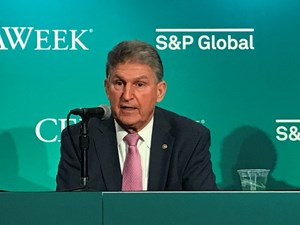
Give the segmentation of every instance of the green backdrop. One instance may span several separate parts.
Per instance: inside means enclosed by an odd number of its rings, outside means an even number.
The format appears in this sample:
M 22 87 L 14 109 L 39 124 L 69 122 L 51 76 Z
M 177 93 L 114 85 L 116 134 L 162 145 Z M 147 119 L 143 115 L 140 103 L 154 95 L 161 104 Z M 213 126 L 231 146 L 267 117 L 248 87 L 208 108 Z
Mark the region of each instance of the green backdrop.
M 271 168 L 268 186 L 270 190 L 286 190 L 300 188 L 300 131 L 300 107 L 299 103 L 300 63 L 299 51 L 300 47 L 300 3 L 296 0 L 250 1 L 228 0 L 153 1 L 147 2 L 134 0 L 122 1 L 111 0 L 61 1 L 39 1 L 3 0 L 0 4 L 0 92 L 1 99 L 0 124 L 0 189 L 15 191 L 43 191 L 55 189 L 55 178 L 58 166 L 61 129 L 66 126 L 65 119 L 70 109 L 81 107 L 94 107 L 100 104 L 108 104 L 104 91 L 103 84 L 107 51 L 122 40 L 140 39 L 149 42 L 158 48 L 165 66 L 165 79 L 168 85 L 167 95 L 160 106 L 164 107 L 202 123 L 210 129 L 212 137 L 211 154 L 218 185 L 223 190 L 240 190 L 239 179 L 236 170 L 240 168 Z M 76 123 L 80 118 L 74 117 Z

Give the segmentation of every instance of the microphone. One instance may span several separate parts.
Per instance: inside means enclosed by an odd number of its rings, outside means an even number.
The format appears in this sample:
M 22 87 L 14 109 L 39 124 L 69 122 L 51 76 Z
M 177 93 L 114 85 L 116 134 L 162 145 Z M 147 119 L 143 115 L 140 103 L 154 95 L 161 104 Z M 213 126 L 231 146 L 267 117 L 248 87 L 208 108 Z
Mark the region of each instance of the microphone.
M 85 119 L 89 119 L 93 117 L 96 117 L 102 120 L 106 120 L 110 118 L 111 114 L 111 108 L 106 105 L 100 105 L 99 107 L 91 108 L 77 108 L 70 111 L 70 114 L 77 115 L 78 115 Z

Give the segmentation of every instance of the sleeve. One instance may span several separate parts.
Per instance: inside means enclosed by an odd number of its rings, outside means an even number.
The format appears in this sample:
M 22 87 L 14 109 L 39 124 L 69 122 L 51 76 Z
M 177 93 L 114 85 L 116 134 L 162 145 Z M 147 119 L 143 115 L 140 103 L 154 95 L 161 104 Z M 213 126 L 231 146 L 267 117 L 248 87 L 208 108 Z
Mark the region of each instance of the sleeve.
M 187 191 L 213 191 L 217 190 L 216 182 L 215 181 L 215 176 L 212 167 L 211 156 L 209 151 L 211 139 L 210 135 L 210 131 L 206 128 L 201 130 L 200 135 L 198 135 L 198 140 L 195 145 L 184 171 L 183 180 L 183 189 Z
M 56 185 L 57 183 L 56 190 L 59 191 L 65 191 L 72 190 L 80 187 L 80 161 L 79 154 L 78 150 L 74 149 L 74 148 L 72 142 L 71 137 L 68 132 L 66 128 L 62 133 L 61 136 L 61 146 L 60 151 L 61 155 L 60 160 L 58 167 L 58 171 L 56 179 Z M 75 140 L 76 136 L 72 138 Z

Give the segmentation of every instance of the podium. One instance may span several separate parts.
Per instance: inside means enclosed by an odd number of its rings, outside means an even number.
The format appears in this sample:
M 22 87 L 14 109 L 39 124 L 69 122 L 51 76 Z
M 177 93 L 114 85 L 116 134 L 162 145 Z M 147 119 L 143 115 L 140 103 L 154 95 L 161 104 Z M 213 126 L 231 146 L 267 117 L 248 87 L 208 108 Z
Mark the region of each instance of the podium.
M 136 192 L 132 193 L 116 192 L 80 192 L 36 193 L 0 193 L 0 224 L 3 225 L 255 225 L 298 225 L 300 222 L 300 192 L 220 192 Z
M 103 195 L 103 206 L 104 210 L 103 219 L 103 224 L 108 225 L 300 225 L 300 192 L 169 192 L 153 193 L 108 193 Z
M 31 193 L 11 192 L 0 193 L 0 225 L 102 225 L 102 193 L 72 192 L 35 192 Z

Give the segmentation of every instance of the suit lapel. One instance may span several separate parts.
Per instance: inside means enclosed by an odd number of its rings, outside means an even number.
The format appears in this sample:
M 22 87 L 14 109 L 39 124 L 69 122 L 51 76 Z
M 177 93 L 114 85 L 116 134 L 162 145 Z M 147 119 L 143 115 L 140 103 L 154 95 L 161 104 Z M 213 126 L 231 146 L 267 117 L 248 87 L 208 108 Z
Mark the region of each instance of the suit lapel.
M 167 180 L 169 165 L 173 147 L 174 141 L 174 137 L 169 134 L 170 126 L 169 124 L 163 116 L 158 108 L 156 108 L 153 127 L 151 148 L 150 153 L 149 178 L 148 183 L 148 191 L 164 190 Z
M 109 120 L 105 121 L 101 121 L 95 130 L 95 135 L 94 142 L 97 153 L 98 158 L 100 162 L 100 166 L 102 171 L 104 182 L 108 190 L 115 191 L 121 191 L 121 186 L 122 180 L 120 167 L 118 154 L 118 150 L 115 131 L 114 122 L 112 116 Z

